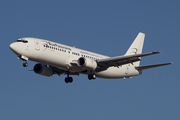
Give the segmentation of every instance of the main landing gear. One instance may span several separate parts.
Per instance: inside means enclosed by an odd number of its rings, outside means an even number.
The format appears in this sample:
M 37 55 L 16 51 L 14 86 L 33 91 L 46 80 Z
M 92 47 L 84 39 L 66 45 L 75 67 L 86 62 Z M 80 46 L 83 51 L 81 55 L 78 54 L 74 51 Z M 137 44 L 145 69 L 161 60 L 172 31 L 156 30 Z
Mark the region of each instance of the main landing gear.
M 66 77 L 65 80 L 66 83 L 72 83 L 73 82 L 73 78 L 71 77 Z
M 89 74 L 88 77 L 89 80 L 93 80 L 91 79 L 95 80 L 96 79 L 96 75 L 94 74 Z
M 69 77 L 69 72 L 65 73 L 67 74 L 67 77 L 65 79 L 65 83 L 72 83 L 73 82 L 73 78 L 71 77 Z M 88 77 L 89 80 L 93 80 L 91 79 L 95 80 L 96 79 L 96 75 L 94 74 L 89 74 Z
M 68 83 L 72 83 L 73 82 L 73 78 L 71 77 L 69 77 L 69 72 L 67 72 L 67 77 L 65 78 L 65 82 Z

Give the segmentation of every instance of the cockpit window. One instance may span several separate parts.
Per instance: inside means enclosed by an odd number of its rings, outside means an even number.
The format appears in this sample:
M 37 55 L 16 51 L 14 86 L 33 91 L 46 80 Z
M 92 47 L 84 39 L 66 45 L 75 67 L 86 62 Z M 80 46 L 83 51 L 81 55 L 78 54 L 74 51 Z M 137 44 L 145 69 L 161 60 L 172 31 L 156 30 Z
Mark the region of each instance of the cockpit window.
M 19 42 L 28 43 L 28 41 L 26 40 L 18 40 L 15 42 Z

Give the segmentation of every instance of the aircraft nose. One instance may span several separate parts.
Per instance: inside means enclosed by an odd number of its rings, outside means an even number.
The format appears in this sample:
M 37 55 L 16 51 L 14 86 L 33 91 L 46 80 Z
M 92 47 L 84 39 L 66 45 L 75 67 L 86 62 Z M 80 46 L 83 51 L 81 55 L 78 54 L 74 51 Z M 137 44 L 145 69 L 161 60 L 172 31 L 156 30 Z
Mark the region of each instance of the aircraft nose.
M 10 46 L 9 46 L 12 51 L 16 54 L 18 50 L 18 48 L 17 43 L 11 43 Z
M 9 47 L 10 47 L 11 50 L 14 50 L 15 46 L 15 43 L 11 43 Z

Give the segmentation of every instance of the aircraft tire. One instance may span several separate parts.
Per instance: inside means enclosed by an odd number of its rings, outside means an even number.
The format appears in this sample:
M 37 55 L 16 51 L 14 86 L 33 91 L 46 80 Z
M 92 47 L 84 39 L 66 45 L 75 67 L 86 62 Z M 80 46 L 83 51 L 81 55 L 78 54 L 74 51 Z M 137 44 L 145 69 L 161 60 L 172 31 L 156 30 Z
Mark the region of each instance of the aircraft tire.
M 88 77 L 89 80 L 92 80 L 92 75 L 89 74 Z
M 96 75 L 93 74 L 89 74 L 88 77 L 89 80 L 93 80 L 91 79 L 95 80 L 96 79 Z
M 68 83 L 69 82 L 67 76 L 65 79 L 65 83 Z
M 72 83 L 73 82 L 73 78 L 71 77 L 69 77 L 69 82 Z
M 71 77 L 66 77 L 65 79 L 65 83 L 72 83 L 73 82 L 73 78 Z
M 23 62 L 23 67 L 27 67 L 28 65 L 28 63 L 26 61 L 24 64 Z

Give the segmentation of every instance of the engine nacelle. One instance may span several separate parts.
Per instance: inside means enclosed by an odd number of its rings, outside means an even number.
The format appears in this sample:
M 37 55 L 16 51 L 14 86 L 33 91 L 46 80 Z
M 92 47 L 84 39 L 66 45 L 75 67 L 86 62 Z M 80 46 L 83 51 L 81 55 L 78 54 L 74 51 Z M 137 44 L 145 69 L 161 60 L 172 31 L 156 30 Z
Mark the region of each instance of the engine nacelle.
M 53 70 L 49 67 L 46 66 L 48 65 L 41 64 L 39 63 L 35 65 L 34 68 L 34 72 L 41 75 L 49 77 L 53 75 Z
M 88 70 L 95 70 L 97 67 L 97 62 L 91 59 L 87 59 L 87 58 L 82 57 L 80 58 L 79 58 L 77 62 L 78 62 L 78 66 Z

